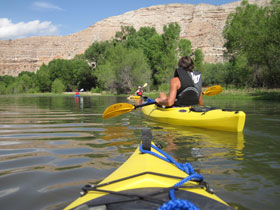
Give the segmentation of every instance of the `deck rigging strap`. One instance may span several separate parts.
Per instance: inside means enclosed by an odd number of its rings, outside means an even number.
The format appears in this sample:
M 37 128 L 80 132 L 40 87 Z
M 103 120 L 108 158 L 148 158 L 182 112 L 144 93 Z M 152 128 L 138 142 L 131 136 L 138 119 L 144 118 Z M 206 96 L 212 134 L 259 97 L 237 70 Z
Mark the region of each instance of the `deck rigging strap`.
M 109 182 L 97 185 L 86 185 L 81 189 L 83 190 L 82 195 L 84 195 L 89 191 L 96 191 L 123 196 L 125 197 L 116 201 L 106 201 L 104 204 L 109 204 L 126 202 L 130 201 L 143 200 L 154 203 L 160 204 L 159 210 L 176 209 L 198 210 L 199 208 L 194 204 L 187 200 L 180 199 L 176 199 L 175 190 L 179 190 L 179 188 L 206 188 L 206 191 L 213 193 L 207 182 L 203 181 L 203 177 L 195 172 L 191 164 L 187 163 L 183 164 L 176 162 L 173 158 L 156 146 L 152 145 L 150 146 L 161 154 L 160 155 L 151 151 L 143 149 L 143 145 L 141 143 L 140 148 L 141 153 L 147 153 L 155 156 L 163 160 L 178 166 L 176 167 L 190 175 L 185 178 L 176 176 L 175 176 L 158 173 L 152 172 L 145 172 L 137 174 Z M 173 186 L 168 188 L 161 188 L 152 193 L 149 193 L 145 195 L 141 195 L 128 193 L 124 192 L 118 192 L 100 189 L 102 187 L 108 185 L 128 179 L 143 175 L 145 174 L 150 174 L 178 179 L 182 179 Z M 169 195 L 170 199 L 168 202 L 165 202 L 160 199 L 156 199 L 151 196 L 156 195 L 167 192 L 169 191 Z M 190 186 L 181 186 L 188 181 L 196 181 L 201 184 Z M 91 203 L 88 203 L 88 206 L 95 206 L 96 204 L 92 205 Z M 98 203 L 98 205 L 102 205 L 103 203 Z
M 199 174 L 196 173 L 191 165 L 192 164 L 187 163 L 183 164 L 176 161 L 169 155 L 157 147 L 152 144 L 151 143 L 151 147 L 161 154 L 161 155 L 151 151 L 143 149 L 143 145 L 141 143 L 140 147 L 140 151 L 143 153 L 147 153 L 151 155 L 153 155 L 161 159 L 170 163 L 172 163 L 179 169 L 190 175 L 183 179 L 179 182 L 174 185 L 174 187 L 179 187 L 185 183 L 192 180 L 197 181 L 203 181 L 203 176 Z M 159 209 L 160 210 L 175 209 L 180 209 L 180 208 L 184 209 L 193 210 L 197 210 L 199 209 L 196 205 L 189 201 L 188 200 L 176 199 L 175 193 L 175 189 L 170 189 L 169 194 L 169 196 L 171 200 L 163 204 Z

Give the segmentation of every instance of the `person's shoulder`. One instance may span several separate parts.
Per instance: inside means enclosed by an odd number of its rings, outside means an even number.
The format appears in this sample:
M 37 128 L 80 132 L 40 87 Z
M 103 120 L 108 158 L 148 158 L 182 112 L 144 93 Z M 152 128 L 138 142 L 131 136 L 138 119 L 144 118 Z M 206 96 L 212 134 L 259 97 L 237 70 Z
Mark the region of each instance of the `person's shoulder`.
M 173 77 L 170 82 L 171 85 L 179 86 L 181 83 L 179 78 L 177 77 Z
M 202 73 L 196 70 L 194 70 L 192 71 L 196 74 L 200 74 Z
M 171 82 L 178 82 L 179 81 L 180 82 L 179 78 L 177 77 L 173 77 L 172 79 L 171 77 Z

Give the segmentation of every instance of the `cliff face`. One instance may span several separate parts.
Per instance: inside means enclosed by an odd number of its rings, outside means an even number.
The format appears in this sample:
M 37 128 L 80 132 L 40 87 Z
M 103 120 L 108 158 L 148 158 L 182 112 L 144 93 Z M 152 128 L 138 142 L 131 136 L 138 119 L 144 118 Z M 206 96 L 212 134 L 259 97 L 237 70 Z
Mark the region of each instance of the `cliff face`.
M 227 17 L 229 13 L 235 11 L 235 8 L 240 5 L 240 1 L 235 2 L 219 6 L 204 4 L 195 5 L 187 4 L 177 4 L 159 5 L 128 12 L 121 15 L 108 18 L 101 21 L 80 32 L 68 36 L 52 37 L 34 37 L 22 39 L 10 40 L 0 40 L 0 76 L 5 75 L 17 76 L 22 71 L 31 71 L 35 72 L 43 63 L 47 64 L 53 59 L 57 58 L 68 59 L 72 59 L 75 55 L 83 53 L 94 41 L 100 41 L 109 40 L 114 37 L 116 32 L 121 30 L 121 26 L 132 26 L 137 30 L 143 26 L 148 26 L 155 27 L 158 33 L 162 33 L 163 26 L 177 21 L 181 28 L 181 32 L 180 37 L 188 39 L 191 41 L 194 49 L 199 48 L 202 50 L 205 56 L 205 61 L 214 63 L 219 62 L 223 62 L 224 40 L 222 35 L 222 31 Z M 252 0 L 248 2 L 260 5 L 266 5 L 271 0 Z

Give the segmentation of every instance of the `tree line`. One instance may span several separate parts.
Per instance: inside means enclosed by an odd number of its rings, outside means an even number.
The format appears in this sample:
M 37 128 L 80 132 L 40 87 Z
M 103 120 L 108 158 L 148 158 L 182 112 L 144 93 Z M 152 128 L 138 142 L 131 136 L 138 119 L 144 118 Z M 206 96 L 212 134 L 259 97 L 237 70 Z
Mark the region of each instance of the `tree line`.
M 58 59 L 53 60 L 47 65 L 43 64 L 36 73 L 30 72 L 21 72 L 17 77 L 5 76 L 0 76 L 0 94 L 51 92 L 76 91 L 82 88 L 86 90 L 95 92 L 108 91 L 112 93 L 132 93 L 138 86 L 147 82 L 152 90 L 168 90 L 169 81 L 173 74 L 179 58 L 186 55 L 192 55 L 195 62 L 195 68 L 202 73 L 204 87 L 215 84 L 239 88 L 254 87 L 262 87 L 271 88 L 280 86 L 280 52 L 279 48 L 280 38 L 280 0 L 272 0 L 270 5 L 262 7 L 243 1 L 235 11 L 228 16 L 223 32 L 225 40 L 225 54 L 226 62 L 213 64 L 204 62 L 204 55 L 200 49 L 193 50 L 190 40 L 179 38 L 181 27 L 176 23 L 164 25 L 162 34 L 158 34 L 154 27 L 141 27 L 137 32 L 133 26 L 122 26 L 121 31 L 117 32 L 112 40 L 100 42 L 95 42 L 82 54 L 70 60 Z

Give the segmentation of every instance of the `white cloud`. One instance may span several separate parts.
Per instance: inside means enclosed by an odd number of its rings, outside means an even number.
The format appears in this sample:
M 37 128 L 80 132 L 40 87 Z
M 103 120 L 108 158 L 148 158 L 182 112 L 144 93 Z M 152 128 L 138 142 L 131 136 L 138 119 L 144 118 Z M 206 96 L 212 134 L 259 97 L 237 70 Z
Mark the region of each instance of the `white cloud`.
M 23 38 L 31 36 L 37 36 L 56 35 L 58 32 L 58 30 L 56 26 L 55 26 L 49 21 L 40 22 L 39 20 L 36 20 L 24 23 L 25 22 L 14 23 L 10 20 L 6 18 L 0 18 L 0 40 L 10 39 Z
M 58 6 L 47 2 L 37 1 L 33 3 L 33 5 L 35 8 L 44 9 L 60 10 L 64 10 L 62 8 Z

